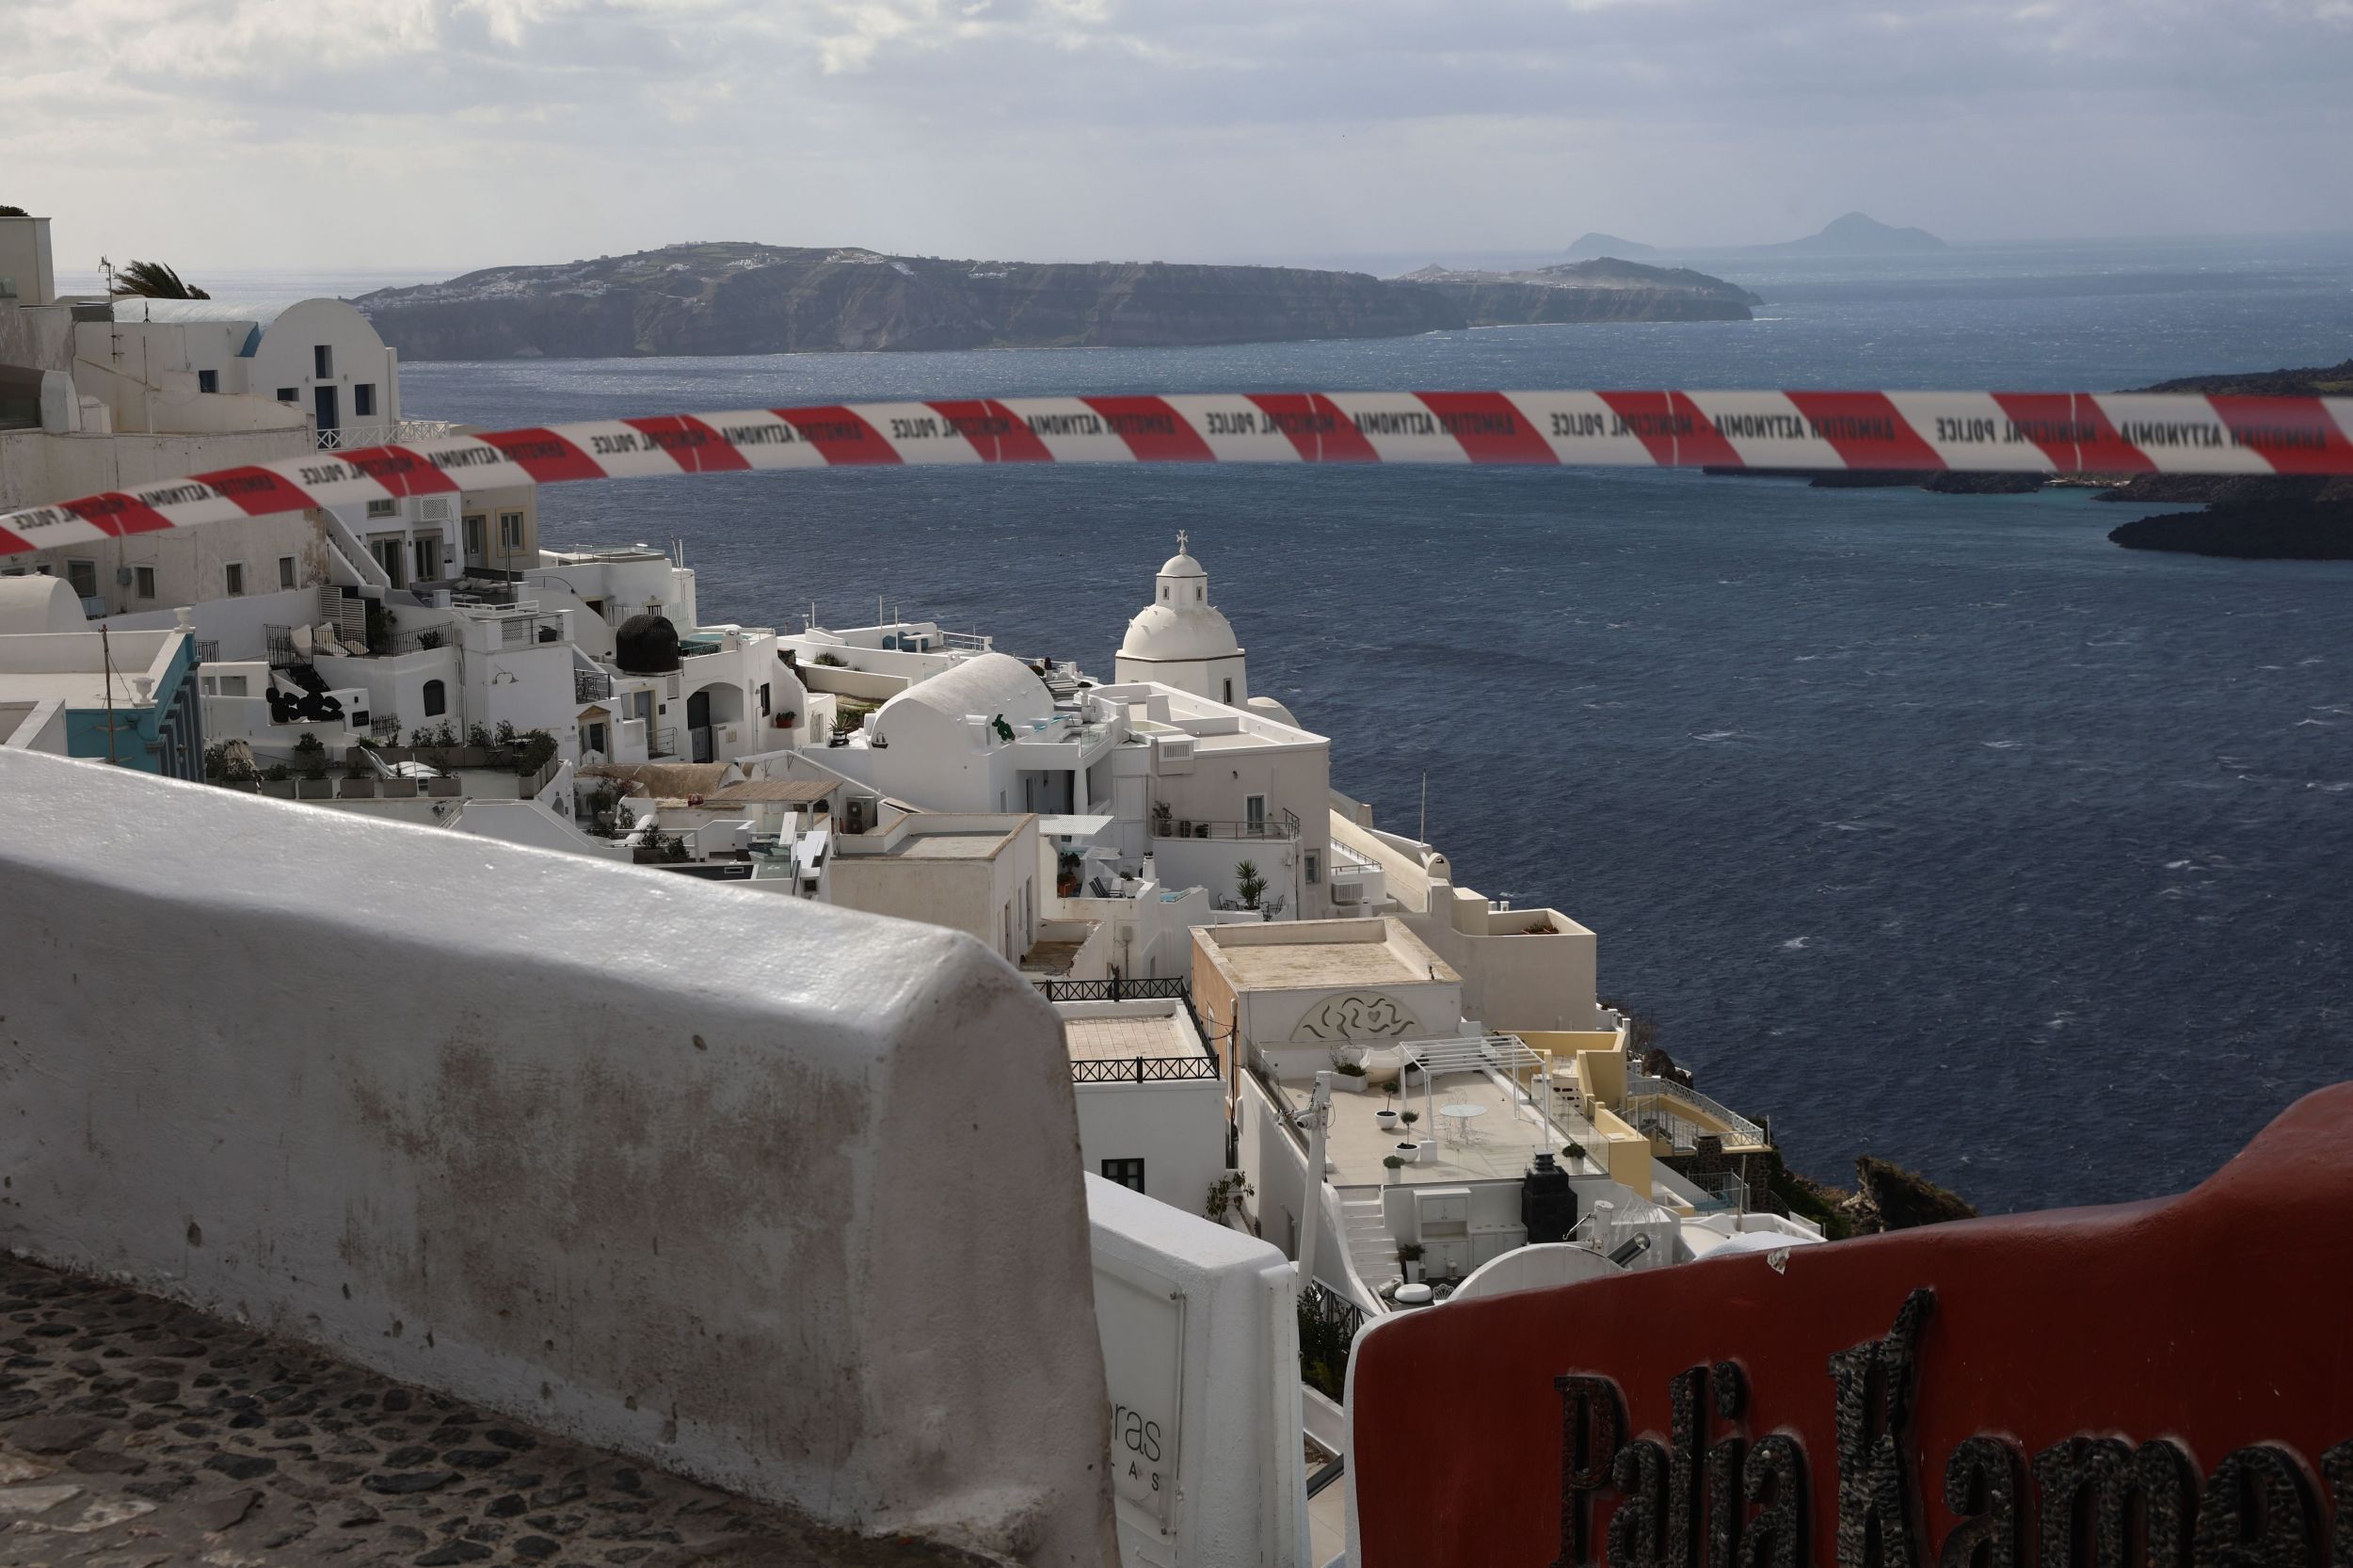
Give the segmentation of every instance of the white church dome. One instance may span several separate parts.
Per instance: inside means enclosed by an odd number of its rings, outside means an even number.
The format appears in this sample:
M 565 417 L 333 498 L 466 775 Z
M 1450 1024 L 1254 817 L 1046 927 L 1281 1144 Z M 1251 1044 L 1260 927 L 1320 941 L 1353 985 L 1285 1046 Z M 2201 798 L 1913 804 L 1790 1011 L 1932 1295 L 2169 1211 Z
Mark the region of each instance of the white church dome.
M 1156 603 L 1133 616 L 1119 650 L 1122 656 L 1158 661 L 1192 661 L 1231 657 L 1241 651 L 1229 621 L 1221 612 L 1204 605 L 1186 611 Z
M 1208 574 L 1185 548 L 1185 536 L 1179 535 L 1179 552 L 1163 563 L 1157 573 L 1153 601 L 1131 619 L 1118 654 L 1124 658 L 1159 663 L 1215 660 L 1240 656 L 1242 650 L 1228 619 L 1207 600 Z

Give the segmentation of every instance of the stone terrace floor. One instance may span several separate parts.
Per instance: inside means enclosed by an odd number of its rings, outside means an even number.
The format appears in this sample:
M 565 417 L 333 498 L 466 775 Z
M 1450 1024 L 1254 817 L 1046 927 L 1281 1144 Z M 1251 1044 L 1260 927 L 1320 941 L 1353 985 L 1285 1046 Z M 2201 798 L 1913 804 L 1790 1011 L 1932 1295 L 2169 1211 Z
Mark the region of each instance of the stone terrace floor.
M 526 1564 L 545 1568 L 980 1568 L 991 1560 L 915 1542 L 868 1539 L 822 1528 L 792 1514 L 536 1432 L 520 1424 L 152 1297 L 0 1256 L 0 1564 L 11 1568 L 280 1568 L 283 1565 Z

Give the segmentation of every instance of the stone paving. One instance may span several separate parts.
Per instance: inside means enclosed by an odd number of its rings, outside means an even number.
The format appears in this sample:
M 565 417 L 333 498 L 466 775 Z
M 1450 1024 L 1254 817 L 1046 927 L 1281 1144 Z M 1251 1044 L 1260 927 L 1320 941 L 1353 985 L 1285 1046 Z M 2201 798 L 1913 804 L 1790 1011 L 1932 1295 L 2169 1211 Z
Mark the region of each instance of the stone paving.
M 529 1565 L 537 1568 L 982 1568 L 994 1560 L 904 1539 L 872 1539 L 826 1529 L 791 1513 L 536 1432 L 521 1424 L 140 1293 L 0 1256 L 0 1564 L 9 1568 L 280 1568 L 283 1565 Z

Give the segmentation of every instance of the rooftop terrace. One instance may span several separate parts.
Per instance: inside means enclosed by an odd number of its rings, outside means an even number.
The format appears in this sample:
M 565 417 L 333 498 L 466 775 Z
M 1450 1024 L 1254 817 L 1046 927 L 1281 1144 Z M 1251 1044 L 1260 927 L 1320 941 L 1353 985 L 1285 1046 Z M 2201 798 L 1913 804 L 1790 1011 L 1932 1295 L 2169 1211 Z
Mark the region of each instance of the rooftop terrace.
M 1200 936 L 1239 989 L 1264 990 L 1327 988 L 1402 984 L 1460 983 L 1458 973 L 1401 922 L 1390 918 L 1202 928 Z

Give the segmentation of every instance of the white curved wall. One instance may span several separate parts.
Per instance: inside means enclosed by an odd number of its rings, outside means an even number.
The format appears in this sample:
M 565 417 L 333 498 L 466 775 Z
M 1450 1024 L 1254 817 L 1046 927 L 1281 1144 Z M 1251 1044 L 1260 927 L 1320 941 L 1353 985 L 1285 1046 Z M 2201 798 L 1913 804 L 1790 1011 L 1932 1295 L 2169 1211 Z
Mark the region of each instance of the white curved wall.
M 1109 1437 L 1069 1070 L 1055 1016 L 1016 975 L 965 936 L 752 892 L 22 753 L 0 751 L 0 795 L 40 831 L 0 834 L 0 880 L 18 909 L 8 968 L 0 1245 L 56 1265 L 102 1272 L 561 1432 L 846 1525 L 936 1534 L 1046 1565 L 1115 1560 L 1103 1461 Z

